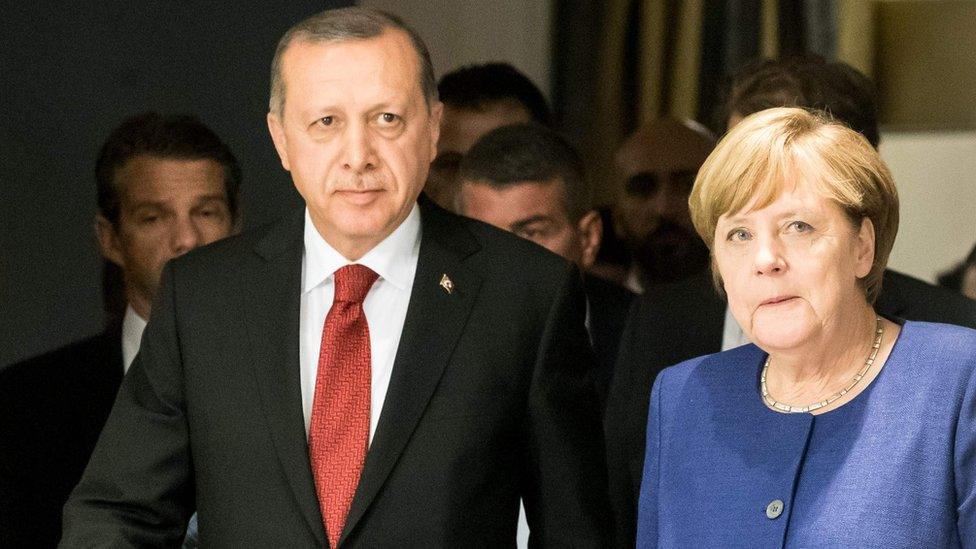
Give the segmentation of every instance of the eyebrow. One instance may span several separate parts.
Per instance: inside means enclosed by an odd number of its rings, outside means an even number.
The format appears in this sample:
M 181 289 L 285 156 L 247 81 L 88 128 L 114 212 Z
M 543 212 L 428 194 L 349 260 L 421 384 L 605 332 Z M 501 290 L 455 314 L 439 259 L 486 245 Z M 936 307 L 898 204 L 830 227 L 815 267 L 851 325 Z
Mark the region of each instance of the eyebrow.
M 135 211 L 142 209 L 165 209 L 169 206 L 163 201 L 149 200 L 132 204 L 130 210 Z M 197 206 L 203 203 L 218 202 L 226 203 L 226 198 L 224 194 L 215 194 L 202 195 L 195 200 L 193 206 Z
M 514 232 L 526 228 L 526 227 L 535 223 L 546 222 L 552 222 L 553 220 L 550 216 L 542 215 L 535 215 L 525 219 L 517 221 L 511 225 L 511 230 Z
M 729 217 L 725 219 L 725 224 L 734 225 L 744 224 L 746 220 L 745 216 L 740 214 L 733 217 Z M 802 212 L 795 210 L 791 210 L 778 215 L 776 217 L 777 219 L 800 216 L 801 214 L 806 215 L 813 212 Z

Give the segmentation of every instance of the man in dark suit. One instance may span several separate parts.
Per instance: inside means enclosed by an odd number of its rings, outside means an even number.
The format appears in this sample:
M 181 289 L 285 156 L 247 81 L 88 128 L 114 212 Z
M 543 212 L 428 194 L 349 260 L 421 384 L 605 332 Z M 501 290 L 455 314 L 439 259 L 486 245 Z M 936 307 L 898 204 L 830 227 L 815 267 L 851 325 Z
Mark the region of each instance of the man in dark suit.
M 650 393 L 655 377 L 662 369 L 691 358 L 732 348 L 748 342 L 743 332 L 728 311 L 724 299 L 716 289 L 709 269 L 676 283 L 655 288 L 635 302 L 629 316 L 609 394 L 605 420 L 610 486 L 618 534 L 628 545 L 635 543 L 637 503 L 644 462 L 645 439 Z M 732 78 L 726 111 L 730 126 L 753 112 L 777 106 L 801 106 L 825 110 L 863 135 L 877 148 L 879 139 L 872 83 L 863 75 L 843 63 L 827 63 L 818 58 L 795 58 L 782 60 L 765 60 L 744 69 Z M 881 315 L 911 320 L 949 323 L 976 328 L 976 303 L 954 293 L 894 271 L 886 270 L 875 308 Z
M 516 124 L 498 128 L 487 133 L 470 148 L 460 165 L 461 189 L 458 206 L 461 214 L 483 221 L 532 241 L 575 263 L 584 271 L 592 266 L 600 246 L 603 229 L 600 215 L 592 206 L 591 192 L 586 180 L 582 160 L 572 146 L 552 130 L 538 124 Z M 605 398 L 626 316 L 634 294 L 621 286 L 592 275 L 585 275 L 584 279 L 588 308 L 588 330 L 600 367 L 597 378 L 601 399 Z
M 138 350 L 143 327 L 165 262 L 199 246 L 230 235 L 237 223 L 240 171 L 230 149 L 208 128 L 194 117 L 148 113 L 126 119 L 106 140 L 95 165 L 99 207 L 95 225 L 102 254 L 106 260 L 108 328 L 100 334 L 0 370 L 0 440 L 4 441 L 0 457 L 0 546 L 31 547 L 54 547 L 61 535 L 61 507 L 80 478 L 113 403 L 124 374 Z M 125 295 L 117 312 L 111 298 L 119 293 Z
M 419 196 L 436 146 L 440 113 L 429 56 L 419 37 L 394 17 L 366 9 L 350 8 L 320 13 L 294 26 L 281 40 L 273 64 L 269 127 L 276 147 L 307 207 L 262 230 L 191 253 L 170 263 L 137 359 L 126 379 L 84 476 L 65 507 L 65 547 L 95 546 L 121 540 L 131 545 L 174 546 L 195 504 L 201 545 L 266 547 L 503 546 L 514 543 L 519 497 L 524 499 L 533 537 L 542 545 L 603 547 L 608 533 L 602 436 L 592 380 L 592 354 L 586 342 L 584 298 L 577 269 L 560 258 L 493 227 L 452 215 Z

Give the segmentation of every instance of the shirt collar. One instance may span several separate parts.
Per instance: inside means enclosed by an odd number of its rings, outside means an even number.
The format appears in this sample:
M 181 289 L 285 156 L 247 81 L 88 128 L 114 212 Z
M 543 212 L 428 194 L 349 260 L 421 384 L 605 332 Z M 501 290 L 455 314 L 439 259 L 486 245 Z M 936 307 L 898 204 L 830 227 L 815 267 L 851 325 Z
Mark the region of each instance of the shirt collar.
M 335 271 L 348 264 L 355 263 L 368 267 L 379 275 L 380 279 L 384 280 L 400 290 L 408 290 L 413 278 L 419 256 L 419 249 L 421 237 L 421 222 L 419 208 L 416 202 L 407 217 L 392 233 L 358 260 L 353 263 L 327 243 L 315 227 L 312 221 L 307 206 L 305 210 L 304 243 L 305 257 L 302 292 L 305 293 L 329 280 Z
M 122 323 L 122 344 L 123 364 L 124 372 L 127 372 L 140 348 L 142 335 L 147 323 L 130 305 L 128 305 Z

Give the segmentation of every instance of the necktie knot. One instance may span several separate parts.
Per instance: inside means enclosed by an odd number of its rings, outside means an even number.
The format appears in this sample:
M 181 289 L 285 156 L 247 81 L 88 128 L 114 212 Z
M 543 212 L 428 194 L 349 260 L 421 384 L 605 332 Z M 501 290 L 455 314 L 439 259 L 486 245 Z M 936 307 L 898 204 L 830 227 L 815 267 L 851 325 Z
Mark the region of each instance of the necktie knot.
M 350 264 L 339 269 L 334 273 L 335 287 L 335 301 L 339 301 L 355 303 L 362 303 L 371 287 L 378 278 L 378 274 L 367 267 L 359 264 Z

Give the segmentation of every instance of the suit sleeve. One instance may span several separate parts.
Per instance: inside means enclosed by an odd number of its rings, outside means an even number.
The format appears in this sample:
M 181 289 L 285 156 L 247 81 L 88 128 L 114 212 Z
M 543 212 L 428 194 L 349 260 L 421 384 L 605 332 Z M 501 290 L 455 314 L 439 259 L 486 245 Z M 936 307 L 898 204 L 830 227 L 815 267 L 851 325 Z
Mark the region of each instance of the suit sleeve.
M 140 351 L 123 382 L 117 399 L 82 479 L 70 496 L 64 510 L 64 535 L 60 547 L 179 547 L 192 509 L 191 465 L 183 394 L 179 334 L 177 326 L 175 277 L 171 264 L 164 269 L 160 294 L 153 306 L 153 313 L 144 334 Z
M 658 494 L 660 485 L 659 480 L 660 467 L 661 433 L 661 406 L 662 376 L 658 376 L 654 383 L 651 394 L 650 408 L 647 423 L 646 447 L 643 474 L 640 484 L 640 492 L 637 513 L 637 522 L 636 545 L 642 548 L 653 548 L 658 546 L 658 525 L 659 509 Z
M 523 495 L 530 530 L 529 547 L 608 547 L 609 521 L 603 436 L 598 401 L 593 380 L 595 361 L 585 328 L 585 300 L 579 273 L 574 266 L 567 271 L 562 287 L 549 313 L 531 381 L 525 430 L 526 448 Z
M 640 318 L 642 300 L 637 299 L 632 304 L 621 340 L 618 358 L 608 392 L 604 423 L 608 467 L 609 495 L 613 513 L 615 537 L 621 546 L 633 547 L 635 539 L 636 509 L 639 479 L 632 476 L 632 462 L 643 457 L 643 434 L 646 427 L 646 414 L 641 414 L 647 394 L 641 391 L 641 381 L 634 371 L 645 364 L 646 358 L 639 346 L 637 322 Z
M 962 406 L 956 427 L 954 457 L 954 474 L 957 498 L 957 525 L 959 537 L 964 548 L 976 548 L 976 373 L 970 373 L 968 387 L 963 398 Z M 970 368 L 976 363 L 976 352 L 971 352 L 968 364 Z

